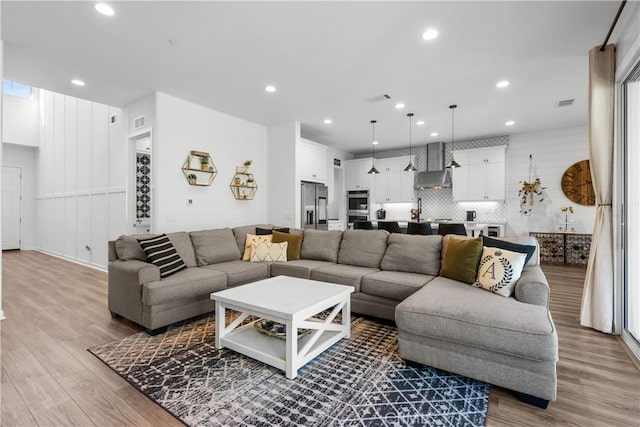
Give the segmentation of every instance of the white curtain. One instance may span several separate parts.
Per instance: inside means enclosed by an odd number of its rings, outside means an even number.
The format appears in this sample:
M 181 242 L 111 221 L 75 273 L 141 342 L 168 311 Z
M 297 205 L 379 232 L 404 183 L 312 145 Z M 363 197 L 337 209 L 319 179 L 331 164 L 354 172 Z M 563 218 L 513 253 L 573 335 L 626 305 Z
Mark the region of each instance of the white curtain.
M 613 332 L 614 314 L 613 239 L 612 206 L 613 155 L 614 137 L 615 75 L 615 45 L 606 45 L 605 51 L 601 51 L 599 46 L 591 49 L 589 53 L 589 97 L 588 114 L 590 166 L 593 186 L 596 196 L 596 215 L 590 253 L 584 286 L 581 311 L 581 325 L 589 327 L 608 333 Z

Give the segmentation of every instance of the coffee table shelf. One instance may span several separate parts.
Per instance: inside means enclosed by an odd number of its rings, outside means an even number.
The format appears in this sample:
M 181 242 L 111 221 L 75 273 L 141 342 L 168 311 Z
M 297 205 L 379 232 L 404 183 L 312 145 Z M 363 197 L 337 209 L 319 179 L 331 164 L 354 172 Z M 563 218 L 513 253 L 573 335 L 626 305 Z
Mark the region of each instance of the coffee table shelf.
M 286 340 L 281 339 L 263 334 L 255 329 L 252 324 L 248 324 L 236 329 L 221 339 L 221 345 L 225 347 L 282 370 L 286 370 Z M 329 331 L 322 334 L 318 340 L 312 346 L 308 354 L 304 357 L 296 362 L 299 364 L 294 369 L 298 369 L 343 338 L 338 331 Z M 309 341 L 312 335 L 308 334 L 298 338 L 298 348 L 304 347 Z

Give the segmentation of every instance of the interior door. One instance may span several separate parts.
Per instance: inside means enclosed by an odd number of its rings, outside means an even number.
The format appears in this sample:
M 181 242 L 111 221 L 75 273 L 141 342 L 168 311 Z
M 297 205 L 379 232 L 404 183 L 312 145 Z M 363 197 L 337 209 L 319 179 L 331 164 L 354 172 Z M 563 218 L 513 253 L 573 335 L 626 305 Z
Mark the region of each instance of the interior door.
M 20 167 L 2 166 L 2 250 L 9 250 L 20 249 L 21 207 L 21 171 Z

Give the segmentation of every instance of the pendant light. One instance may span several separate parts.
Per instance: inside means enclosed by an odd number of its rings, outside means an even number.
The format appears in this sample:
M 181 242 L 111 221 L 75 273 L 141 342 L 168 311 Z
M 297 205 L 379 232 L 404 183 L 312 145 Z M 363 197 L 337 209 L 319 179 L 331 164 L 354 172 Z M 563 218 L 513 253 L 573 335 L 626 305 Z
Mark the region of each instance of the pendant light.
M 380 173 L 375 167 L 375 144 L 376 146 L 377 142 L 375 139 L 375 124 L 378 122 L 375 120 L 371 120 L 372 128 L 372 166 L 370 170 L 369 169 L 368 174 L 376 174 Z
M 412 140 L 411 142 L 412 121 L 413 113 L 408 113 L 407 116 L 409 119 L 409 146 L 410 150 L 409 159 L 409 163 L 405 169 L 404 170 L 404 171 L 409 172 L 414 172 L 418 169 L 412 164 Z
M 452 117 L 452 129 L 451 133 L 452 137 L 452 150 L 451 161 L 447 168 L 457 168 L 461 167 L 461 165 L 455 161 L 454 155 L 455 149 L 454 128 L 454 110 L 458 107 L 455 104 L 448 107 L 451 109 Z

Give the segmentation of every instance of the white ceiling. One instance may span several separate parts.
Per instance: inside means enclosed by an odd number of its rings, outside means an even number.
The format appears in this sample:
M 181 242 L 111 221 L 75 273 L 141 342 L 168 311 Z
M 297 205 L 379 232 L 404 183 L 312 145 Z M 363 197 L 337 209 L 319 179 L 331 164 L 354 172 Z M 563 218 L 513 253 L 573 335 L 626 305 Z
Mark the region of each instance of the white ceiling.
M 588 49 L 602 42 L 620 3 L 616 1 L 480 2 L 112 2 L 116 15 L 108 18 L 95 12 L 90 2 L 2 2 L 2 35 L 5 45 L 4 78 L 120 107 L 154 91 L 161 91 L 266 126 L 292 120 L 301 120 L 304 137 L 349 151 L 365 151 L 370 148 L 371 134 L 370 119 L 377 119 L 376 137 L 382 149 L 408 145 L 408 112 L 415 112 L 414 121 L 425 120 L 425 126 L 414 126 L 413 143 L 418 144 L 451 138 L 450 104 L 457 103 L 455 139 L 534 131 L 586 124 Z M 428 43 L 420 37 L 427 27 L 437 27 L 440 37 Z M 373 104 L 365 99 L 388 93 L 393 99 Z M 575 97 L 574 106 L 556 109 L 555 102 Z M 88 84 L 83 88 L 70 88 L 71 78 L 81 78 Z M 507 89 L 497 90 L 494 84 L 504 78 L 512 83 Z M 269 94 L 263 90 L 268 83 L 277 86 L 277 93 Z M 393 107 L 400 101 L 407 105 L 401 112 Z M 516 126 L 505 127 L 505 120 L 515 120 Z M 330 126 L 322 124 L 325 117 L 334 120 Z M 433 131 L 439 132 L 438 139 L 428 136 Z

